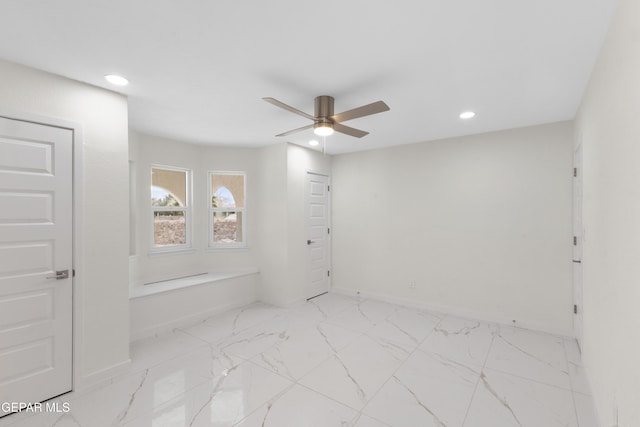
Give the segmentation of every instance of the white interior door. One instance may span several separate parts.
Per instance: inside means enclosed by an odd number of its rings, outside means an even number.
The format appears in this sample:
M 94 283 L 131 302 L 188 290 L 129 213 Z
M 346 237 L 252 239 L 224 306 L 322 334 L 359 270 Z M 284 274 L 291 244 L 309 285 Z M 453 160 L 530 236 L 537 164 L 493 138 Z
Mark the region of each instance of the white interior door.
M 307 233 L 308 238 L 307 242 L 309 261 L 309 270 L 306 297 L 312 298 L 321 294 L 328 292 L 330 271 L 329 264 L 329 239 L 330 235 L 329 222 L 329 191 L 328 176 L 308 173 L 306 183 L 306 211 Z
M 73 132 L 67 129 L 0 117 L 0 402 L 39 402 L 69 391 L 72 387 L 72 159 Z M 2 411 L 0 417 L 8 414 Z
M 583 259 L 582 253 L 583 241 L 582 212 L 582 143 L 574 150 L 574 169 L 573 192 L 573 232 L 574 236 L 573 255 L 573 279 L 574 313 L 574 329 L 580 348 L 582 348 L 583 322 L 583 312 L 582 271 L 583 267 L 582 263 Z

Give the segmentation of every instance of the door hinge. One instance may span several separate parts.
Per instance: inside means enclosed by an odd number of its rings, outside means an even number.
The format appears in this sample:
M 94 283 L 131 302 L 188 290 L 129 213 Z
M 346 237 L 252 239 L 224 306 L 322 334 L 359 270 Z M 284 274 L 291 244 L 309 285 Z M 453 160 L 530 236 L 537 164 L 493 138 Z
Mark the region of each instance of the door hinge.
M 327 274 L 327 276 L 330 277 L 330 272 L 328 269 Z
M 72 269 L 72 277 L 75 277 L 76 274 L 75 269 Z
M 327 188 L 328 191 L 330 191 L 330 185 L 328 185 Z
M 327 231 L 328 234 L 330 234 L 330 228 L 328 228 Z
M 573 309 L 573 313 L 576 314 L 578 313 L 578 308 L 576 304 L 574 304 Z
M 577 177 L 577 168 L 574 167 L 573 170 L 573 176 L 576 177 Z
M 577 244 L 577 236 L 573 236 L 573 245 L 576 246 Z

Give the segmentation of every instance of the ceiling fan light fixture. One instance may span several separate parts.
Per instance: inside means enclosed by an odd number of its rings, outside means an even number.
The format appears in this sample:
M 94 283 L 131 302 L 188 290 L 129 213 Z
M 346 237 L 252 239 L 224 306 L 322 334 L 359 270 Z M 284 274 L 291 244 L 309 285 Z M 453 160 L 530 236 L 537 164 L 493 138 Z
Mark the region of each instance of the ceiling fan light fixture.
M 316 123 L 314 126 L 314 133 L 319 136 L 329 136 L 333 134 L 334 130 L 331 123 L 323 122 L 319 122 L 321 123 Z

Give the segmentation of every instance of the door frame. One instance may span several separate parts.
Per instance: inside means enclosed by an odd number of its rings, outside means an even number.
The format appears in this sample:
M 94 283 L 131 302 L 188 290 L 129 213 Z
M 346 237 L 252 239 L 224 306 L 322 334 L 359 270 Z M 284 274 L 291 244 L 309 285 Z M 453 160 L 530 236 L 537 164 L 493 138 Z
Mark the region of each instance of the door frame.
M 0 107 L 0 117 L 43 125 L 72 130 L 72 247 L 72 329 L 72 392 L 82 387 L 81 383 L 82 377 L 82 336 L 83 314 L 82 310 L 83 292 L 83 273 L 84 257 L 83 242 L 81 238 L 81 232 L 84 221 L 82 210 L 83 201 L 83 152 L 82 148 L 83 134 L 83 128 L 80 123 L 31 113 L 23 111 Z
M 307 170 L 305 176 L 305 185 L 308 175 L 315 175 L 327 177 L 327 184 L 329 187 L 327 194 L 327 225 L 330 231 L 327 237 L 327 267 L 330 273 L 327 280 L 327 290 L 331 292 L 333 275 L 332 266 L 332 234 L 333 234 L 331 218 L 331 212 L 332 208 L 331 203 L 331 177 L 329 174 L 312 170 Z M 304 217 L 305 239 L 307 239 L 309 227 L 308 209 L 309 207 L 309 189 L 305 186 L 304 201 L 305 205 L 304 210 L 305 214 Z M 310 259 L 307 251 L 305 275 L 306 279 L 305 286 L 305 295 L 304 300 L 307 301 L 306 288 L 310 281 Z
M 583 284 L 584 280 L 584 237 L 583 214 L 583 151 L 582 136 L 580 135 L 577 141 L 577 145 L 573 146 L 572 161 L 573 167 L 575 172 L 572 181 L 572 233 L 576 241 L 572 248 L 572 300 L 575 308 L 577 306 L 578 314 L 574 308 L 573 319 L 573 331 L 579 347 L 582 351 L 582 346 L 584 323 L 584 294 L 583 296 L 584 288 Z M 576 275 L 576 269 L 580 271 Z

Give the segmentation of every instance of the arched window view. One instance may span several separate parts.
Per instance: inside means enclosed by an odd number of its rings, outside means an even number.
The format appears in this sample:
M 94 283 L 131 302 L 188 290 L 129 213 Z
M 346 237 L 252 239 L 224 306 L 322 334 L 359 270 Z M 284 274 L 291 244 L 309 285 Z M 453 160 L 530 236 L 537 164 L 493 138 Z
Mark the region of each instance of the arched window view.
M 153 243 L 153 248 L 165 248 L 179 246 L 187 246 L 189 240 L 187 218 L 188 170 L 176 170 L 153 167 L 151 181 L 151 200 L 154 230 Z
M 212 207 L 227 208 L 235 208 L 236 204 L 233 195 L 228 188 L 223 186 L 216 190 L 211 203 L 216 205 Z
M 177 198 L 170 192 L 166 189 L 161 187 L 155 186 L 151 186 L 152 202 L 152 206 L 172 206 L 176 207 L 181 205 Z
M 210 230 L 210 247 L 233 246 L 243 246 L 245 241 L 244 232 L 245 192 L 245 175 L 237 173 L 230 173 L 210 172 L 210 192 L 211 196 L 210 219 L 211 223 Z

